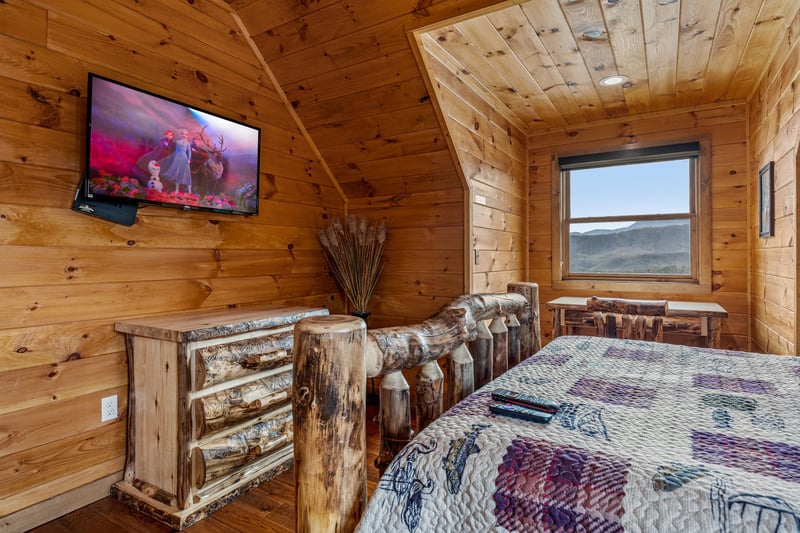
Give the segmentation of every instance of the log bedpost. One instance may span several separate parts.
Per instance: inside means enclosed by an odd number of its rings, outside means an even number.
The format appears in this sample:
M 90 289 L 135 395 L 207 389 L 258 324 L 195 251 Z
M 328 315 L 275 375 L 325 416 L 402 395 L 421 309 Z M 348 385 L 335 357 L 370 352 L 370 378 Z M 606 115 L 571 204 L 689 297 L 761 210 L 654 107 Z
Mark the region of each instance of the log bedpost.
M 410 387 L 400 370 L 387 373 L 382 379 L 380 391 L 378 420 L 380 436 L 379 454 L 375 460 L 375 465 L 382 473 L 397 453 L 410 441 L 414 434 L 411 428 Z
M 541 338 L 539 300 L 539 291 L 538 284 L 526 282 L 517 282 L 508 284 L 507 288 L 508 292 L 522 294 L 527 300 L 529 305 L 527 310 L 516 317 L 521 324 L 520 331 L 520 341 L 521 359 L 526 359 L 541 349 Z
M 508 368 L 511 368 L 517 365 L 521 361 L 520 345 L 520 341 L 519 337 L 520 333 L 520 323 L 515 314 L 511 314 L 508 318 L 506 326 L 508 330 Z
M 353 531 L 364 510 L 367 500 L 365 407 L 366 375 L 364 353 L 366 330 L 364 321 L 356 317 L 333 315 L 306 318 L 295 324 L 293 403 L 296 531 L 301 533 Z
M 474 374 L 472 357 L 465 344 L 461 344 L 448 355 L 447 387 L 448 395 L 447 407 L 449 408 L 474 392 Z
M 492 379 L 497 378 L 508 370 L 509 365 L 508 360 L 508 330 L 501 316 L 497 316 L 491 322 L 489 327 L 493 340 L 493 362 Z
M 421 367 L 416 379 L 416 385 L 415 389 L 416 397 L 417 431 L 421 431 L 429 424 L 440 416 L 443 411 L 443 387 L 444 375 L 437 361 L 430 361 Z
M 493 360 L 493 339 L 491 333 L 483 320 L 478 320 L 476 327 L 477 335 L 476 339 L 468 343 L 468 347 L 473 359 L 474 381 L 474 385 L 476 389 L 481 387 L 492 380 Z

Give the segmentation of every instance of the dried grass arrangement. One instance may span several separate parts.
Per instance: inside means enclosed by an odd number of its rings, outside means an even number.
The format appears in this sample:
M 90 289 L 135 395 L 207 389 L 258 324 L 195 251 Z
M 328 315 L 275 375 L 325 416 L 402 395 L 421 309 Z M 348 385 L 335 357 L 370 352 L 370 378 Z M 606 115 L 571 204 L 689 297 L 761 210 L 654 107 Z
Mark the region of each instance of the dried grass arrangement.
M 337 282 L 354 308 L 354 314 L 368 314 L 367 306 L 383 268 L 382 258 L 387 232 L 384 222 L 371 224 L 362 216 L 348 215 L 345 226 L 336 218 L 324 230 L 319 231 L 319 238 L 328 264 Z

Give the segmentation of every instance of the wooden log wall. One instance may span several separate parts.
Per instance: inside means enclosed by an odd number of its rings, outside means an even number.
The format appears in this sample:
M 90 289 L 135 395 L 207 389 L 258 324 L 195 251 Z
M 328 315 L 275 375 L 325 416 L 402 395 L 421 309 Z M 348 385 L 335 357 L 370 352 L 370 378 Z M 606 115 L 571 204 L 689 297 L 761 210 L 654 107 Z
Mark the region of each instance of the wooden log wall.
M 723 306 L 730 315 L 723 322 L 721 345 L 727 348 L 748 349 L 749 294 L 748 289 L 748 204 L 746 191 L 751 181 L 751 172 L 747 163 L 746 105 L 742 102 L 717 106 L 691 108 L 680 111 L 614 119 L 564 131 L 529 136 L 529 155 L 530 217 L 529 221 L 530 279 L 539 283 L 542 303 L 560 296 L 599 296 L 643 299 L 713 301 Z M 586 291 L 552 290 L 552 251 L 551 241 L 553 222 L 551 211 L 553 168 L 552 162 L 561 154 L 587 153 L 616 150 L 636 145 L 667 144 L 702 139 L 710 139 L 712 156 L 711 194 L 712 198 L 712 221 L 711 292 L 707 294 L 685 294 L 665 292 L 649 292 L 643 287 L 631 294 L 600 290 L 590 295 Z M 545 311 L 542 315 L 542 334 L 545 339 L 552 339 L 552 315 Z
M 751 154 L 748 176 L 750 207 L 750 225 L 748 229 L 752 244 L 751 251 L 752 277 L 751 286 L 752 338 L 753 348 L 771 353 L 797 354 L 799 322 L 798 318 L 797 223 L 798 194 L 797 184 L 800 167 L 800 32 L 800 14 L 791 21 L 786 21 L 789 26 L 781 45 L 769 65 L 766 73 L 750 102 L 749 117 L 749 128 L 751 136 Z M 774 161 L 774 236 L 766 238 L 759 237 L 759 170 L 770 161 Z
M 385 0 L 378 2 L 352 2 L 344 0 L 322 0 L 314 2 L 287 2 L 283 0 L 238 0 L 231 2 L 247 25 L 248 30 L 347 196 L 349 212 L 387 221 L 386 267 L 370 305 L 369 327 L 415 323 L 433 314 L 447 301 L 470 290 L 465 280 L 465 188 L 459 176 L 406 32 L 497 3 L 497 0 L 445 0 L 434 2 L 414 0 Z
M 120 478 L 125 457 L 127 377 L 124 337 L 114 332 L 114 321 L 149 314 L 260 303 L 290 303 L 344 310 L 338 291 L 326 272 L 316 234 L 330 215 L 342 216 L 343 201 L 236 22 L 225 2 L 119 1 L 46 2 L 39 0 L 0 1 L 0 188 L 0 348 L 0 529 L 22 530 L 108 494 L 109 485 Z M 83 168 L 87 71 L 95 72 L 261 128 L 261 214 L 250 218 L 153 207 L 141 209 L 133 226 L 125 227 L 73 212 L 70 208 Z M 118 396 L 119 418 L 101 424 L 101 397 Z
M 469 192 L 470 247 L 467 251 L 467 270 L 472 272 L 469 292 L 494 292 L 503 290 L 509 282 L 526 280 L 527 258 L 525 243 L 527 239 L 527 178 L 525 170 L 527 165 L 527 138 L 520 128 L 469 87 L 462 78 L 469 72 L 452 57 L 442 45 L 465 47 L 452 36 L 453 30 L 442 29 L 430 32 L 419 38 L 421 53 L 431 78 L 431 83 Z M 502 40 L 498 33 L 486 36 Z

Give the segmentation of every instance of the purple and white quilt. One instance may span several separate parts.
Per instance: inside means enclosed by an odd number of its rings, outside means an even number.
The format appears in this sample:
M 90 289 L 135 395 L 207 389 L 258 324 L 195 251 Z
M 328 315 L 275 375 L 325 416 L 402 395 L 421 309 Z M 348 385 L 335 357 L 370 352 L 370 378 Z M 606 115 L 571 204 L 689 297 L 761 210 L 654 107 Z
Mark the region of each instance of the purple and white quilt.
M 358 530 L 405 532 L 568 531 L 788 532 L 800 532 L 800 358 L 718 350 L 635 341 L 573 336 L 558 338 L 530 358 L 450 409 L 421 433 L 395 458 L 376 488 Z M 494 388 L 505 388 L 557 400 L 561 405 L 551 423 L 544 425 L 497 416 L 489 412 L 490 394 Z

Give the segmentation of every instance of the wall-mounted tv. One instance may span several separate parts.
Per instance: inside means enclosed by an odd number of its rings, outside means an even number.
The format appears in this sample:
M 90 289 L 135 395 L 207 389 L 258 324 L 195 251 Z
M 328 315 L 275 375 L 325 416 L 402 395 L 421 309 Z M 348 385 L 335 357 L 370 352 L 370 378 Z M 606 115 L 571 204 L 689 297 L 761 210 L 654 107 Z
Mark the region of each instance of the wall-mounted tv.
M 158 95 L 91 73 L 88 82 L 86 175 L 84 180 L 85 196 L 91 198 L 237 214 L 254 215 L 258 213 L 260 128 L 222 117 Z

